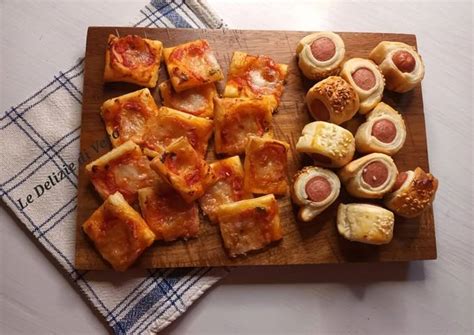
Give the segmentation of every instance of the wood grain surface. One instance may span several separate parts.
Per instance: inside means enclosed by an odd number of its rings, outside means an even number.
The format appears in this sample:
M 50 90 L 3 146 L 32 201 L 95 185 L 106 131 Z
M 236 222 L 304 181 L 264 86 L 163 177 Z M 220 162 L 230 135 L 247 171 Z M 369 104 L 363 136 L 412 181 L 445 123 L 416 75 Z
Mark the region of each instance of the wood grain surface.
M 81 139 L 81 163 L 79 177 L 78 210 L 76 248 L 76 268 L 87 270 L 109 268 L 80 229 L 82 224 L 102 202 L 85 174 L 84 165 L 112 149 L 99 113 L 101 104 L 107 99 L 140 89 L 135 85 L 120 83 L 104 84 L 102 79 L 107 38 L 110 33 L 135 34 L 162 41 L 166 47 L 201 38 L 209 41 L 225 74 L 233 51 L 239 50 L 254 54 L 267 54 L 280 63 L 289 64 L 289 73 L 281 103 L 273 121 L 276 138 L 292 143 L 296 142 L 304 125 L 312 120 L 308 114 L 304 101 L 304 94 L 314 83 L 304 79 L 298 68 L 294 51 L 296 43 L 309 32 L 282 31 L 202 30 L 105 27 L 91 27 L 88 31 L 84 82 Z M 284 234 L 283 240 L 264 250 L 234 259 L 228 257 L 223 247 L 218 227 L 210 224 L 205 217 L 201 216 L 201 231 L 198 238 L 186 242 L 180 241 L 169 243 L 157 242 L 140 257 L 136 266 L 150 268 L 201 266 L 275 265 L 332 263 L 405 261 L 436 258 L 436 246 L 433 213 L 431 208 L 418 218 L 412 219 L 396 218 L 393 241 L 385 246 L 373 246 L 347 241 L 338 235 L 336 225 L 336 210 L 339 203 L 357 202 L 342 190 L 341 195 L 335 203 L 312 222 L 303 224 L 296 221 L 297 208 L 293 206 L 289 197 L 279 198 L 280 213 Z M 385 92 L 383 100 L 401 112 L 407 124 L 407 139 L 404 147 L 394 158 L 399 170 L 413 169 L 418 166 L 429 171 L 421 86 L 405 94 Z M 416 45 L 415 35 L 374 33 L 340 33 L 346 45 L 346 59 L 353 57 L 366 57 L 372 48 L 382 40 L 400 41 L 412 45 Z M 310 162 L 307 157 L 290 150 L 289 176 Z M 353 131 L 363 119 L 359 117 L 345 125 Z M 167 78 L 165 67 L 161 66 L 159 83 Z M 207 158 L 210 162 L 215 159 L 211 142 Z M 158 104 L 160 100 L 158 90 L 151 90 Z M 219 93 L 223 90 L 224 80 L 218 84 Z

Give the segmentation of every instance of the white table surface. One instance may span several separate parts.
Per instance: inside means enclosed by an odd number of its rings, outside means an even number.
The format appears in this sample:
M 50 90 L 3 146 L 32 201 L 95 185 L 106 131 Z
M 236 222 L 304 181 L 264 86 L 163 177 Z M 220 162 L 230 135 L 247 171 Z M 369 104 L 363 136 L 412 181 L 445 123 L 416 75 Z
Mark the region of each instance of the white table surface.
M 474 182 L 472 171 L 473 140 L 472 29 L 472 2 L 400 2 L 372 3 L 289 1 L 259 3 L 255 1 L 211 1 L 214 10 L 233 28 L 266 29 L 405 32 L 417 34 L 419 48 L 427 67 L 423 90 L 431 170 L 440 180 L 440 187 L 434 207 L 435 211 L 438 260 L 405 264 L 373 264 L 235 269 L 229 276 L 204 296 L 183 316 L 163 333 L 187 334 L 473 334 L 473 251 L 472 190 Z M 59 71 L 69 67 L 80 54 L 75 54 L 76 47 L 85 45 L 86 29 L 88 25 L 125 25 L 142 6 L 144 2 L 102 1 L 24 1 L 2 0 L 0 4 L 0 53 L 1 111 L 16 104 L 45 84 Z M 104 334 L 107 329 L 3 206 L 0 210 L 1 259 L 0 334 Z

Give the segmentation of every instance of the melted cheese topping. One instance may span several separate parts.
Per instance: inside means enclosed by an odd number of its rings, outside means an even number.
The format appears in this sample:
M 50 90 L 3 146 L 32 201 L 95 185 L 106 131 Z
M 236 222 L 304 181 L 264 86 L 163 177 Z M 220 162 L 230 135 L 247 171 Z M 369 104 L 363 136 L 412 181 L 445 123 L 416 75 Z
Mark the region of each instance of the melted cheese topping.
M 250 170 L 247 174 L 247 177 L 250 178 L 250 184 L 261 191 L 257 193 L 277 193 L 281 187 L 286 188 L 287 183 L 286 179 L 287 161 L 287 154 L 286 149 L 284 146 L 277 143 L 265 143 L 262 147 L 249 153 L 246 159 L 249 159 L 250 163 Z

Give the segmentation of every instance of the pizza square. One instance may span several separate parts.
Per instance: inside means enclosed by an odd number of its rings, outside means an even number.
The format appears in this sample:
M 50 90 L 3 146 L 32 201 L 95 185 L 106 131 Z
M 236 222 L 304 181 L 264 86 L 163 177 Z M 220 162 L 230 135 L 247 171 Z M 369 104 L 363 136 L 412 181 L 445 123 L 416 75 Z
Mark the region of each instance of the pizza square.
M 169 241 L 173 241 L 180 238 L 187 239 L 197 237 L 200 225 L 198 207 L 196 202 L 187 203 L 175 190 L 169 187 L 149 187 L 138 190 L 140 208 L 146 222 L 155 235 L 157 240 Z
M 288 66 L 285 64 L 277 64 L 272 58 L 263 55 L 255 56 L 249 55 L 243 52 L 235 51 L 233 55 L 229 69 L 226 86 L 224 92 L 224 97 L 257 97 L 267 95 L 274 97 L 273 107 L 276 108 L 283 93 L 285 79 L 288 73 Z
M 158 108 L 148 88 L 137 91 L 114 98 L 105 101 L 101 107 L 101 115 L 111 142 L 114 148 L 129 140 L 141 145 L 143 142 L 143 137 L 146 123 L 152 118 L 156 116 L 158 112 Z
M 160 64 L 163 47 L 161 41 L 148 39 L 135 35 L 128 35 L 123 37 L 119 37 L 111 34 L 109 35 L 105 58 L 104 82 L 127 82 L 150 88 L 155 88 L 158 78 Z
M 151 167 L 180 194 L 186 202 L 190 203 L 203 195 L 206 191 L 215 181 L 215 177 L 210 167 L 200 154 L 196 152 L 189 142 L 186 137 L 181 137 L 169 145 L 154 158 L 151 163 Z
M 152 118 L 146 125 L 144 135 L 144 147 L 154 151 L 160 151 L 172 142 L 182 136 L 186 137 L 191 145 L 203 158 L 206 154 L 208 143 L 213 131 L 213 121 L 205 118 L 195 116 L 166 107 L 160 107 L 157 117 Z
M 235 257 L 239 255 L 245 255 L 247 252 L 261 249 L 273 242 L 282 239 L 282 229 L 280 223 L 278 204 L 274 196 L 271 194 L 256 198 L 244 200 L 227 204 L 221 205 L 217 212 L 217 216 L 224 245 L 231 257 Z
M 107 198 L 101 206 L 82 225 L 83 230 L 86 234 L 93 242 L 96 248 L 105 260 L 109 262 L 116 271 L 124 271 L 135 262 L 138 257 L 154 242 L 155 236 L 138 212 L 137 212 L 129 205 L 121 194 L 117 192 Z
M 190 42 L 169 48 L 163 50 L 164 59 L 166 64 L 172 85 L 177 92 L 181 92 L 188 89 L 218 81 L 223 79 L 223 74 L 214 54 L 211 49 L 207 40 L 202 39 Z
M 215 147 L 216 153 L 220 154 L 235 155 L 244 153 L 248 136 L 253 135 L 261 137 L 272 137 L 273 133 L 271 124 L 272 120 L 272 107 L 271 103 L 272 99 L 268 97 L 252 98 L 231 98 L 215 99 L 215 115 L 214 119 L 215 125 Z
M 245 177 L 244 189 L 249 192 L 257 194 L 267 194 L 272 193 L 278 195 L 287 195 L 289 188 L 287 174 L 287 153 L 290 145 L 285 142 L 272 139 L 265 139 L 253 136 L 248 139 L 245 154 L 245 159 L 244 163 Z
M 155 185 L 161 181 L 160 177 L 151 169 L 149 160 L 142 152 L 139 146 L 131 141 L 128 141 L 100 157 L 94 161 L 86 165 L 86 172 L 99 195 L 104 199 L 119 191 L 130 204 L 137 200 L 137 191 L 141 188 L 147 187 Z
M 173 88 L 170 81 L 168 80 L 161 83 L 159 86 L 160 93 L 163 105 L 177 110 L 197 116 L 212 119 L 214 115 L 214 99 L 217 95 L 216 87 L 214 83 L 210 83 L 181 92 L 176 92 Z
M 216 161 L 210 164 L 211 169 L 216 177 L 216 183 L 210 187 L 207 191 L 199 200 L 200 206 L 203 211 L 214 224 L 217 220 L 216 211 L 220 205 L 247 199 L 252 197 L 251 193 L 244 191 L 244 171 L 239 156 L 234 156 L 222 160 Z

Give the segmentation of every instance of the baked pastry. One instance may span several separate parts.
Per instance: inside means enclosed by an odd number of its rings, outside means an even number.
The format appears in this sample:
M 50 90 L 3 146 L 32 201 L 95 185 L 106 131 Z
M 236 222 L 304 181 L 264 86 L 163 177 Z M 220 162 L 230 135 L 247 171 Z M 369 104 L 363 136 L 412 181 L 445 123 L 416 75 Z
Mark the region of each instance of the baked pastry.
M 147 39 L 136 35 L 128 35 L 121 38 L 111 34 L 108 39 L 108 44 L 106 50 L 105 59 L 104 82 L 126 82 L 142 86 L 151 88 L 155 87 L 158 79 L 159 70 L 162 51 L 162 44 L 160 41 Z
M 244 190 L 244 170 L 238 155 L 232 157 L 216 161 L 210 164 L 211 169 L 217 180 L 215 184 L 208 188 L 207 192 L 198 200 L 203 211 L 213 223 L 217 222 L 217 217 L 216 213 L 219 206 L 223 204 L 239 201 L 245 199 L 252 198 L 252 194 Z
M 169 145 L 154 158 L 151 163 L 151 167 L 181 195 L 185 201 L 189 203 L 201 197 L 206 191 L 215 181 L 215 177 L 211 170 L 210 166 L 206 162 L 201 155 L 196 152 L 189 142 L 186 137 L 180 137 Z
M 438 185 L 438 181 L 432 174 L 424 172 L 419 166 L 413 171 L 407 171 L 399 173 L 395 184 L 392 190 L 393 192 L 386 195 L 384 201 L 386 206 L 396 214 L 403 217 L 410 218 L 418 216 L 430 206 L 434 200 Z
M 146 156 L 142 154 L 141 148 L 130 140 L 100 157 L 94 161 L 86 165 L 85 170 L 99 195 L 104 199 L 119 191 L 129 203 L 133 203 L 137 198 L 137 191 L 141 188 L 155 185 L 160 182 L 160 178 L 150 167 L 150 163 Z
M 351 203 L 353 204 L 340 204 L 338 208 L 337 217 L 337 227 L 340 234 L 348 240 L 369 244 L 379 245 L 383 244 L 387 244 L 393 239 L 394 218 L 394 214 L 390 211 L 379 206 L 368 204 Z
M 167 107 L 197 116 L 212 119 L 214 115 L 214 98 L 217 94 L 215 83 L 210 83 L 184 91 L 179 93 L 174 90 L 169 79 L 159 84 L 160 95 L 161 95 L 163 105 Z
M 339 175 L 349 194 L 356 197 L 365 198 L 381 198 L 392 189 L 397 177 L 398 171 L 391 157 L 380 153 L 373 153 L 355 160 L 346 165 L 339 171 Z
M 116 271 L 124 271 L 135 262 L 138 257 L 154 242 L 155 236 L 138 212 L 137 212 L 130 206 L 119 192 L 117 192 L 107 198 L 101 206 L 83 223 L 82 227 L 87 236 L 92 240 L 96 248 L 105 260 L 109 262 Z
M 398 42 L 383 41 L 378 44 L 371 52 L 369 56 L 379 67 L 385 78 L 386 89 L 400 93 L 403 93 L 411 90 L 421 82 L 424 76 L 424 64 L 420 56 L 417 52 L 415 48 L 404 43 Z
M 333 32 L 318 32 L 306 36 L 298 43 L 296 51 L 298 58 L 298 66 L 307 78 L 313 80 L 320 80 L 332 75 L 336 75 L 339 73 L 340 67 L 345 55 L 345 46 L 341 37 Z
M 273 133 L 271 122 L 272 122 L 273 98 L 268 96 L 264 96 L 260 98 L 231 98 L 215 99 L 215 151 L 219 154 L 235 155 L 244 153 L 248 136 L 253 135 L 261 137 L 272 137 Z
M 218 81 L 223 79 L 223 74 L 219 64 L 207 40 L 202 39 L 190 42 L 173 47 L 163 49 L 163 54 L 173 88 L 179 93 L 185 90 Z
M 227 77 L 227 81 L 224 92 L 224 97 L 234 98 L 241 97 L 247 97 L 251 98 L 260 97 L 264 95 L 270 96 L 274 98 L 273 106 L 274 110 L 277 107 L 283 92 L 284 82 L 288 72 L 288 66 L 285 64 L 278 64 L 270 57 L 261 55 L 257 56 L 249 55 L 243 52 L 236 51 L 233 54 Z
M 150 120 L 146 125 L 143 137 L 144 147 L 155 151 L 159 151 L 181 136 L 185 136 L 196 151 L 202 156 L 206 154 L 208 143 L 213 131 L 213 121 L 205 118 L 195 116 L 166 107 L 161 107 L 158 112 L 158 115 Z
M 101 107 L 101 116 L 104 121 L 107 133 L 113 146 L 116 147 L 129 140 L 141 145 L 143 144 L 143 135 L 145 130 L 145 126 L 148 121 L 157 115 L 158 108 L 148 88 L 110 99 L 104 102 Z
M 370 153 L 377 152 L 386 154 L 391 156 L 397 153 L 404 145 L 406 138 L 406 128 L 405 123 L 401 115 L 394 109 L 388 105 L 382 102 L 380 102 L 367 116 L 366 122 L 360 125 L 355 135 L 356 147 L 357 150 L 362 153 Z
M 296 145 L 296 151 L 310 155 L 313 159 L 315 164 L 319 166 L 336 168 L 341 167 L 348 163 L 352 160 L 355 150 L 355 141 L 352 133 L 342 127 L 336 125 L 331 123 L 319 121 L 315 121 L 308 124 L 303 128 L 301 136 Z
M 306 222 L 312 220 L 332 204 L 337 198 L 340 192 L 340 182 L 338 176 L 330 170 L 312 166 L 307 166 L 296 173 L 293 179 L 293 184 L 291 192 L 293 202 L 300 207 L 298 214 L 299 220 Z
M 371 110 L 382 100 L 385 83 L 383 75 L 377 65 L 371 60 L 360 58 L 351 58 L 343 64 L 340 76 L 348 82 L 355 90 L 359 97 L 359 114 L 365 114 Z
M 272 139 L 266 139 L 254 136 L 250 136 L 246 145 L 244 166 L 245 176 L 244 189 L 249 192 L 256 194 L 267 194 L 272 193 L 276 195 L 286 195 L 289 188 L 287 178 L 287 153 L 290 145 L 285 142 Z
M 173 188 L 166 187 L 149 187 L 138 190 L 139 205 L 144 219 L 156 236 L 156 240 L 171 241 L 181 238 L 186 239 L 197 237 L 200 223 L 198 207 L 196 202 L 187 203 Z
M 336 76 L 331 76 L 317 83 L 308 90 L 306 97 L 306 102 L 310 113 L 313 118 L 318 121 L 327 121 L 338 125 L 351 119 L 357 112 L 359 108 L 359 98 L 353 87 L 340 77 Z
M 250 251 L 261 249 L 273 242 L 282 239 L 282 230 L 280 221 L 278 204 L 274 196 L 272 194 L 222 205 L 218 209 L 217 214 L 220 230 L 225 247 L 231 257 L 245 254 Z

